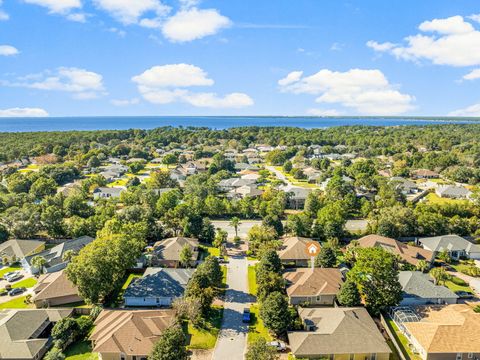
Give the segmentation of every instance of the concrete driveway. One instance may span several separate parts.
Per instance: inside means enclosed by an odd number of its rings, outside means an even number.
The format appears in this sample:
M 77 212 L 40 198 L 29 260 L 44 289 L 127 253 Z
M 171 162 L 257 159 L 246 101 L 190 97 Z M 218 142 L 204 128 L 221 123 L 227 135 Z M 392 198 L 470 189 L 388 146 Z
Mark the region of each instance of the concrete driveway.
M 19 270 L 14 270 L 21 273 L 22 277 L 18 280 L 11 283 L 8 282 L 2 278 L 1 280 L 0 278 L 0 289 L 4 289 L 6 285 L 14 285 L 19 282 L 32 277 L 34 276 L 23 269 L 17 269 Z M 4 295 L 6 296 L 0 296 L 0 303 L 4 303 L 9 301 L 26 295 L 29 294 L 33 295 L 33 288 L 28 288 L 27 291 L 21 294 L 14 296 Z
M 278 179 L 283 181 L 287 183 L 287 184 L 291 184 L 290 182 L 284 174 L 280 171 L 276 169 L 272 166 L 266 166 L 266 169 L 270 171 L 271 172 L 273 172 Z
M 248 325 L 242 322 L 243 309 L 249 306 L 252 299 L 248 293 L 247 265 L 247 259 L 243 256 L 230 257 L 227 267 L 227 280 L 228 288 L 225 294 L 224 311 L 222 325 L 213 355 L 212 360 L 243 360 L 247 342 Z

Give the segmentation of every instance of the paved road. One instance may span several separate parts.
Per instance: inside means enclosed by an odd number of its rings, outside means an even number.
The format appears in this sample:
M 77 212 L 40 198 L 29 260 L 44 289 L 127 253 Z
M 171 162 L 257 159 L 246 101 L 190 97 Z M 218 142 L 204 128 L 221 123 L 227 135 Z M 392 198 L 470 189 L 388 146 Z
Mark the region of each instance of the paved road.
M 248 231 L 255 225 L 261 225 L 262 221 L 260 220 L 244 220 L 242 219 L 238 228 L 238 236 L 243 239 L 247 238 Z M 215 228 L 220 228 L 228 232 L 228 239 L 233 239 L 235 235 L 235 231 L 233 227 L 229 225 L 231 221 L 227 220 L 215 220 L 211 222 Z
M 290 184 L 290 182 L 284 174 L 280 171 L 276 169 L 272 166 L 266 166 L 266 169 L 274 173 L 278 179 L 279 179 L 287 183 L 288 184 Z
M 248 326 L 242 322 L 242 316 L 243 310 L 251 300 L 248 294 L 247 261 L 244 256 L 239 256 L 235 257 L 230 257 L 227 267 L 227 280 L 228 288 L 225 295 L 224 312 L 222 325 L 214 352 L 212 360 L 243 360 L 246 349 L 246 341 L 248 330 Z

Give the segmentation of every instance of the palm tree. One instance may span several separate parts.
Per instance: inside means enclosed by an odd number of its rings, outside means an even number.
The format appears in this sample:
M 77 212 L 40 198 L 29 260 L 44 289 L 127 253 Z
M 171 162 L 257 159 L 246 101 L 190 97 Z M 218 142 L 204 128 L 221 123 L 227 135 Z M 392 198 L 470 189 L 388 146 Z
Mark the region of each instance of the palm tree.
M 34 256 L 31 261 L 31 265 L 35 268 L 39 270 L 40 273 L 43 273 L 43 269 L 47 262 L 45 258 L 41 256 Z
M 75 251 L 71 250 L 67 250 L 63 255 L 62 257 L 62 261 L 67 262 L 71 261 L 76 254 Z
M 241 224 L 240 219 L 237 217 L 232 217 L 230 222 L 229 225 L 233 227 L 234 227 L 235 233 L 235 237 L 238 238 L 238 228 Z

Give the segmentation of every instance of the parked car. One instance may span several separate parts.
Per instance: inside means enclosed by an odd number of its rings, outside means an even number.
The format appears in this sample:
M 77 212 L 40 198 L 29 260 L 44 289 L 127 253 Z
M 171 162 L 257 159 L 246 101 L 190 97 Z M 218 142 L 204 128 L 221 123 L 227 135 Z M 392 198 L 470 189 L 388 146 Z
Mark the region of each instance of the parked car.
M 455 294 L 461 299 L 471 299 L 475 296 L 471 293 L 466 291 L 455 291 Z
M 20 288 L 15 288 L 9 291 L 9 296 L 13 296 L 21 294 L 26 291 L 26 288 L 22 287 L 18 287 Z
M 246 323 L 250 323 L 251 319 L 251 315 L 250 310 L 249 308 L 244 308 L 243 312 L 242 321 L 242 322 Z
M 228 262 L 223 256 L 219 256 L 215 257 L 217 258 L 219 264 L 224 264 Z
M 8 272 L 3 275 L 3 279 L 6 280 L 7 280 L 7 278 L 13 275 L 18 273 L 18 271 L 11 271 L 13 272 Z
M 7 281 L 10 282 L 14 282 L 22 278 L 24 276 L 20 273 L 15 273 L 17 274 L 14 274 L 6 278 Z
M 276 351 L 281 352 L 285 352 L 287 348 L 285 343 L 280 341 L 274 341 L 267 343 L 267 345 L 276 349 Z

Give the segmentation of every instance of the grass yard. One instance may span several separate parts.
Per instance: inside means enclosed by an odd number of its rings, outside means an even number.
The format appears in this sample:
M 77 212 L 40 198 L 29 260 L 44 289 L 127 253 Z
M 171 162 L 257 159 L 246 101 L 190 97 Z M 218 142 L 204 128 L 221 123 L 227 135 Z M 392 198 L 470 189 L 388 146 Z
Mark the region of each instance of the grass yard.
M 415 360 L 421 360 L 421 357 L 418 355 L 413 353 L 410 348 L 408 339 L 402 334 L 394 322 L 391 318 L 386 317 L 385 319 L 390 329 L 393 334 L 398 345 L 402 348 L 402 352 L 404 356 L 408 359 Z
M 20 270 L 21 268 L 22 267 L 18 264 L 14 264 L 6 268 L 1 268 L 0 271 L 0 277 L 3 277 L 3 275 L 9 272 L 16 271 Z
M 33 287 L 37 284 L 37 280 L 36 279 L 32 277 L 32 278 L 25 279 L 18 282 L 12 285 L 12 288 L 17 288 L 22 287 L 29 288 Z
M 249 265 L 248 268 L 248 281 L 249 293 L 254 296 L 256 296 L 257 291 L 256 274 L 256 267 L 254 266 Z
M 438 205 L 447 204 L 455 204 L 468 203 L 468 200 L 459 200 L 455 199 L 443 198 L 439 197 L 437 194 L 433 193 L 429 193 L 425 198 L 427 203 L 432 204 L 440 204 Z
M 272 338 L 259 316 L 259 310 L 258 305 L 253 305 L 250 307 L 251 317 L 251 322 L 249 326 L 248 339 L 248 344 L 252 343 L 259 338 L 263 337 L 267 341 L 272 341 Z
M 188 326 L 188 334 L 190 339 L 188 347 L 190 349 L 200 349 L 204 350 L 213 349 L 215 346 L 220 329 L 223 315 L 223 307 L 215 306 L 212 309 L 212 313 L 207 321 L 207 325 L 205 329 L 197 329 L 189 323 Z
M 80 341 L 73 344 L 68 347 L 65 352 L 65 360 L 98 360 L 98 353 L 92 353 L 91 343 L 85 339 L 84 341 Z
M 107 187 L 111 187 L 126 186 L 127 183 L 129 179 L 122 178 L 122 179 L 117 180 L 108 184 Z
M 26 299 L 26 296 L 21 296 L 23 297 L 16 298 L 7 302 L 3 303 L 0 304 L 0 309 L 21 309 L 32 308 L 35 306 L 32 304 L 27 304 L 23 301 Z
M 461 286 L 456 284 L 451 281 L 446 281 L 445 284 L 445 286 L 454 292 L 457 291 L 465 291 L 471 293 L 473 293 L 472 289 L 468 286 Z

